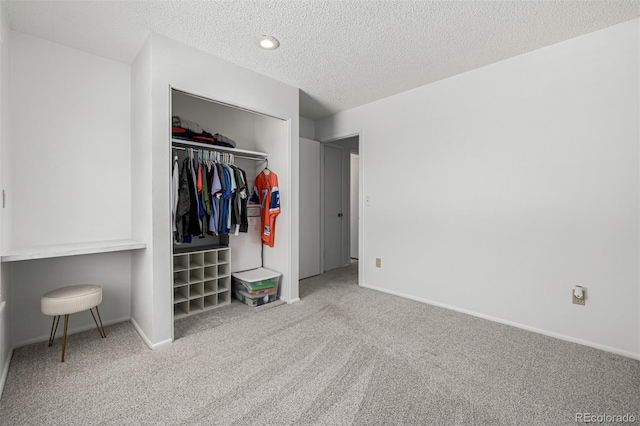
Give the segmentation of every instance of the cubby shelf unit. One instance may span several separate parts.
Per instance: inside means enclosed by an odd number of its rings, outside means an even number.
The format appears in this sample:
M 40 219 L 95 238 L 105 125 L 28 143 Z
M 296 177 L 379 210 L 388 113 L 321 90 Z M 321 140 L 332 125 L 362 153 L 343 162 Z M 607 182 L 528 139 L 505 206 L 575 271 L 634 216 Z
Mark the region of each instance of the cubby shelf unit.
M 230 251 L 229 247 L 224 247 L 181 253 L 174 253 L 173 258 L 173 285 L 174 295 L 173 299 L 174 311 L 174 319 L 196 314 L 209 310 L 225 306 L 231 303 L 231 278 Z

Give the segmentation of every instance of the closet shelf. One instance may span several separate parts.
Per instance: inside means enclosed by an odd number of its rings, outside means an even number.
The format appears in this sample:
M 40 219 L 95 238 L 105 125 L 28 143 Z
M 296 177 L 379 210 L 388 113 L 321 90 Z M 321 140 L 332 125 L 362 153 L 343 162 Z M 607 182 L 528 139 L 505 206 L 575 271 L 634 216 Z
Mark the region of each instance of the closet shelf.
M 209 144 L 187 141 L 180 139 L 172 138 L 172 145 L 181 147 L 199 149 L 203 149 L 221 152 L 230 153 L 236 155 L 254 158 L 257 159 L 265 159 L 269 157 L 268 153 L 227 147 Z
M 1 257 L 1 262 L 7 262 L 50 258 L 90 254 L 143 249 L 147 247 L 146 243 L 131 239 L 123 239 L 119 240 L 113 240 L 64 244 L 35 246 L 19 247 L 10 249 L 3 253 Z

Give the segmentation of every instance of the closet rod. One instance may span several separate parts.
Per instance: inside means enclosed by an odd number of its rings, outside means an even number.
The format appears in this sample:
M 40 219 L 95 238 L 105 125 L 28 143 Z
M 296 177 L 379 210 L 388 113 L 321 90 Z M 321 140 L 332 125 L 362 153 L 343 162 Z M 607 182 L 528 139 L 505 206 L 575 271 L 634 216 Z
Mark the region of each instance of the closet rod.
M 268 163 L 268 158 L 254 157 L 245 156 L 228 151 L 217 150 L 214 148 L 203 148 L 176 147 L 175 146 L 171 148 L 174 150 L 180 150 L 187 151 L 188 149 L 192 149 L 195 151 L 201 150 L 208 151 L 213 151 L 217 152 L 222 153 L 232 154 L 234 158 L 238 158 L 251 160 L 258 161 L 267 161 Z

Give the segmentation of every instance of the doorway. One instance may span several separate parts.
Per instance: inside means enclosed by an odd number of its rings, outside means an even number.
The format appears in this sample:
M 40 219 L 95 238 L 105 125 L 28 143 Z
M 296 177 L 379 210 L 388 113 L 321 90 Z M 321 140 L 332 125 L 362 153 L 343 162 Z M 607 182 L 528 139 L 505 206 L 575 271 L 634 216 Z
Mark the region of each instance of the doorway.
M 359 191 L 359 172 L 359 136 L 354 136 L 326 143 L 300 137 L 300 165 L 299 188 L 300 205 L 299 240 L 299 263 L 300 279 L 304 279 L 352 264 L 358 269 L 357 261 L 359 249 L 359 215 L 360 200 Z
M 322 258 L 322 271 L 324 272 L 349 265 L 358 258 L 358 214 L 359 198 L 358 189 L 359 137 L 355 136 L 322 144 L 322 195 Z

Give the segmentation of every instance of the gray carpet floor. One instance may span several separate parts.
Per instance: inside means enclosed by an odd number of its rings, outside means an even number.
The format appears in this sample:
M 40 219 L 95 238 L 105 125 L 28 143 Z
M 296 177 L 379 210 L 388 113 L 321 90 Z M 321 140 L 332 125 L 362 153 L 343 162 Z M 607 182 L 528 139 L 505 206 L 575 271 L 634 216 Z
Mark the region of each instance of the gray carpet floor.
M 100 339 L 96 329 L 74 335 L 69 338 L 66 363 L 59 363 L 60 339 L 50 349 L 45 342 L 15 349 L 0 406 L 0 425 L 210 425 L 215 424 L 258 425 L 575 425 L 575 413 L 632 414 L 640 424 L 640 362 L 631 359 L 356 286 L 356 264 L 301 282 L 301 303 L 256 310 L 238 304 L 176 322 L 176 342 L 158 351 L 149 351 L 128 322 L 106 327 L 107 339 Z

